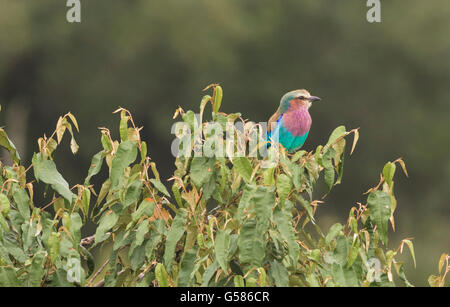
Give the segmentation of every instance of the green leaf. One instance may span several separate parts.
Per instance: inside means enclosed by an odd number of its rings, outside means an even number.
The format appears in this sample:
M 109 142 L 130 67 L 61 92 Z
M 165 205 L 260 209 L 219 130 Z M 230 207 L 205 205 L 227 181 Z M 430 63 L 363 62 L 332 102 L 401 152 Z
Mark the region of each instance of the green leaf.
M 246 286 L 249 287 L 256 287 L 258 286 L 257 281 L 254 277 L 248 276 L 246 279 Z
M 320 287 L 320 284 L 315 274 L 313 273 L 311 273 L 306 276 L 306 281 L 309 283 L 310 287 Z
M 236 216 L 237 220 L 239 224 L 242 223 L 243 217 L 244 219 L 244 214 L 245 210 L 249 208 L 250 204 L 250 200 L 251 200 L 253 195 L 256 188 L 255 186 L 250 185 L 246 185 L 243 191 L 243 193 L 239 202 L 238 208 Z
M 78 246 L 81 240 L 81 228 L 83 225 L 82 220 L 79 214 L 75 212 L 70 215 L 70 225 L 68 228 L 73 238 L 75 243 L 74 246 Z
M 217 85 L 214 89 L 214 97 L 213 108 L 213 112 L 216 113 L 219 111 L 221 104 L 223 95 L 223 91 L 221 87 L 222 86 Z
M 347 262 L 348 250 L 349 249 L 347 239 L 345 235 L 341 234 L 337 237 L 336 242 L 336 246 L 333 252 L 334 259 L 335 259 L 338 264 L 344 264 Z
M 405 284 L 405 286 L 409 287 L 413 287 L 413 286 L 407 279 L 405 274 L 404 269 L 403 263 L 399 262 L 395 262 L 393 263 L 395 270 L 396 268 L 397 273 L 399 277 Z
M 102 135 L 101 138 L 101 142 L 105 152 L 110 152 L 113 148 L 113 146 L 111 142 L 111 139 L 108 137 L 106 129 L 101 131 Z
M 158 245 L 162 241 L 162 237 L 165 232 L 165 221 L 163 220 L 157 220 L 152 223 L 156 231 L 152 231 L 148 240 L 145 246 L 146 254 L 146 256 L 149 261 L 153 261 L 154 260 L 153 256 L 156 252 L 156 250 L 155 250 Z
M 19 281 L 19 280 L 17 276 L 16 271 L 11 267 L 0 266 L 0 287 L 19 287 L 24 285 Z
M 2 215 L 4 214 L 0 214 L 0 225 L 4 232 L 9 233 L 10 229 L 8 224 L 4 216 Z M 0 232 L 0 240 L 2 235 Z M 0 230 L 1 232 L 1 228 Z
M 309 218 L 314 225 L 315 223 L 315 219 L 313 213 L 312 208 L 309 202 L 304 199 L 301 195 L 298 194 L 294 196 L 297 198 L 297 199 L 301 204 L 304 208 Z
M 107 238 L 106 232 L 107 232 L 115 225 L 119 218 L 119 215 L 114 212 L 113 210 L 108 210 L 110 211 L 105 212 L 101 218 L 99 222 L 99 225 L 96 230 L 95 239 L 95 244 L 97 244 L 103 241 Z
M 339 126 L 334 130 L 330 136 L 328 141 L 324 148 L 324 151 L 328 150 L 328 147 L 332 145 L 338 138 L 345 135 L 346 134 L 346 130 L 345 126 Z
M 234 157 L 232 161 L 234 168 L 237 170 L 238 174 L 242 176 L 242 177 L 246 182 L 250 182 L 251 177 L 253 170 L 252 166 L 248 158 L 244 157 Z
M 339 233 L 340 233 L 343 228 L 343 226 L 339 223 L 335 223 L 337 224 L 332 225 L 326 237 L 325 238 L 325 245 L 328 247 L 333 239 L 335 239 Z
M 162 287 L 168 287 L 169 285 L 168 275 L 162 263 L 158 263 L 155 268 L 155 275 L 159 286 Z
M 323 159 L 322 159 L 325 170 L 325 182 L 327 185 L 328 189 L 327 193 L 330 192 L 333 186 L 335 178 L 335 170 L 332 162 L 332 158 L 333 158 L 335 154 L 335 150 L 333 148 L 329 148 L 329 150 L 323 155 Z
M 41 236 L 42 241 L 47 248 L 48 250 L 49 248 L 48 240 L 52 232 L 55 232 L 56 230 L 53 226 L 59 222 L 49 218 L 45 218 L 42 223 L 43 227 L 42 232 L 42 238 Z
M 252 201 L 254 202 L 254 207 L 256 215 L 260 224 L 265 227 L 264 232 L 269 225 L 269 221 L 272 212 L 272 208 L 275 204 L 274 189 L 273 187 L 266 187 L 258 186 L 252 197 Z
M 133 223 L 134 222 L 135 222 L 141 217 L 145 215 L 145 216 L 150 217 L 153 215 L 154 207 L 155 203 L 148 198 L 145 198 L 141 203 L 136 211 L 131 215 Z
M 390 195 L 385 192 L 381 191 L 377 191 L 375 192 L 371 192 L 368 197 L 367 203 L 370 211 L 370 215 L 375 224 L 377 225 L 380 236 L 385 245 L 387 245 L 388 239 L 388 222 L 391 216 L 391 199 Z
M 355 233 L 352 245 L 349 251 L 349 253 L 347 261 L 347 268 L 349 268 L 352 266 L 358 255 L 360 244 L 359 236 L 356 234 Z
M 260 267 L 265 255 L 266 238 L 265 238 L 271 216 L 272 208 L 275 204 L 274 191 L 274 187 L 257 187 L 247 186 L 241 199 L 238 209 L 238 216 L 242 218 L 243 211 L 252 204 L 257 219 L 247 219 L 242 226 L 238 242 L 239 248 L 239 258 L 242 263 L 249 263 Z
M 131 255 L 134 248 L 133 247 L 134 246 L 139 246 L 143 243 L 145 236 L 149 231 L 150 230 L 149 223 L 148 219 L 144 219 L 139 225 L 137 229 L 135 239 L 132 244 L 132 249 L 131 247 L 130 250 L 130 255 Z
M 215 260 L 212 264 L 207 267 L 203 275 L 202 280 L 202 287 L 206 287 L 208 286 L 211 279 L 214 275 L 220 266 L 218 262 Z
M 360 286 L 360 282 L 358 277 L 356 273 L 353 269 L 353 268 L 348 269 L 339 264 L 335 263 L 332 264 L 331 276 L 336 285 L 336 286 L 349 287 L 356 287 Z
M 127 140 L 128 132 L 128 121 L 130 117 L 126 115 L 126 111 L 122 109 L 121 114 L 120 127 L 119 129 L 120 133 L 121 141 L 125 141 Z
M 304 178 L 304 167 L 301 167 L 297 165 L 294 165 L 292 172 L 293 174 L 293 183 L 296 189 L 298 190 L 300 189 L 302 185 L 302 181 Z
M 82 204 L 81 208 L 83 213 L 85 223 L 87 220 L 87 219 L 89 212 L 90 201 L 91 193 L 89 189 L 87 188 L 85 188 L 82 193 L 81 204 Z
M 181 238 L 185 231 L 185 227 L 187 215 L 187 211 L 181 207 L 177 213 L 173 221 L 170 229 L 167 235 L 164 254 L 163 258 L 165 266 L 170 273 L 173 259 L 175 255 L 175 248 L 177 243 Z
M 274 281 L 276 286 L 279 287 L 288 287 L 289 285 L 289 275 L 287 270 L 282 264 L 277 261 L 274 261 L 270 263 L 269 274 Z
M 112 161 L 111 172 L 110 171 L 111 188 L 114 189 L 118 187 L 123 180 L 123 173 L 126 167 L 135 161 L 137 157 L 137 148 L 135 143 L 131 141 L 125 141 L 120 143 L 118 147 L 117 151 Z
M 194 131 L 194 127 L 197 126 L 197 121 L 195 115 L 196 114 L 192 111 L 190 110 L 183 114 L 182 113 L 182 117 L 183 121 L 189 124 L 191 131 Z
M 23 250 L 26 251 L 32 246 L 35 241 L 34 240 L 35 235 L 36 231 L 36 222 L 34 221 L 31 223 L 26 223 L 22 224 L 21 228 L 22 230 L 22 234 Z
M 14 185 L 13 191 L 13 195 L 14 201 L 17 205 L 19 211 L 24 220 L 27 221 L 30 219 L 30 199 L 28 194 L 25 189 L 22 188 L 17 185 Z
M 84 185 L 87 186 L 90 184 L 90 180 L 93 176 L 97 175 L 100 171 L 103 163 L 103 151 L 101 151 L 96 154 L 93 157 L 91 161 L 90 168 L 89 168 L 87 177 L 85 179 Z
M 146 250 L 145 245 L 141 245 L 137 247 L 136 247 L 130 257 L 130 259 L 131 269 L 134 271 L 138 270 L 138 268 L 139 268 L 144 264 L 146 256 Z
M 385 180 L 389 187 L 390 186 L 392 185 L 392 180 L 395 173 L 396 167 L 396 166 L 394 163 L 390 162 L 387 163 L 386 163 L 383 169 L 382 173 Z
M 291 160 L 292 162 L 296 162 L 297 161 L 307 153 L 308 152 L 304 150 L 300 150 L 298 151 L 292 156 Z
M 198 157 L 193 157 L 191 162 L 190 171 L 190 176 L 194 185 L 199 189 L 210 180 L 211 177 L 214 173 L 214 168 L 215 160 L 214 158 Z
M 5 194 L 0 194 L 0 212 L 3 216 L 4 217 L 8 216 L 8 215 L 10 211 L 10 202 L 8 198 Z
M 123 208 L 126 208 L 137 201 L 141 195 L 143 183 L 141 180 L 136 180 L 129 185 L 126 191 L 125 200 L 124 198 L 123 204 Z
M 72 203 L 72 198 L 76 197 L 70 190 L 69 185 L 67 182 L 57 170 L 55 163 L 51 160 L 43 160 L 41 153 L 35 154 L 33 156 L 32 161 L 34 172 L 35 177 L 38 181 L 42 181 L 47 184 L 48 184 L 57 192 L 62 196 L 70 203 Z
M 283 200 L 288 196 L 292 188 L 292 181 L 288 176 L 284 174 L 280 174 L 278 177 L 277 182 L 277 192 L 279 196 L 280 199 Z
M 165 195 L 169 197 L 170 197 L 170 195 L 166 188 L 162 182 L 153 178 L 149 181 L 154 185 L 156 189 Z
M 46 259 L 46 252 L 42 250 L 41 250 L 36 253 L 35 254 L 31 262 L 31 265 L 29 269 L 28 283 L 27 286 L 30 287 L 35 287 L 40 286 L 45 273 L 45 266 L 44 266 Z
M 183 204 L 178 184 L 175 181 L 171 189 L 178 206 L 181 207 L 183 207 Z
M 220 266 L 224 272 L 227 272 L 228 268 L 228 255 L 230 244 L 230 237 L 228 232 L 223 230 L 219 230 L 216 235 L 215 239 L 215 243 L 214 247 L 216 259 Z
M 238 242 L 239 252 L 239 259 L 241 263 L 249 264 L 260 267 L 265 256 L 265 250 L 266 242 L 264 234 L 260 231 L 259 226 L 255 220 L 246 220 L 243 225 L 241 229 L 239 238 Z
M 60 233 L 52 232 L 49 237 L 48 241 L 50 258 L 50 259 L 53 265 L 58 257 L 59 257 L 60 249 L 61 234 Z
M 292 264 L 296 265 L 299 257 L 300 248 L 296 240 L 295 230 L 292 224 L 292 215 L 289 211 L 285 210 L 276 210 L 274 213 L 274 219 L 276 226 L 282 237 L 286 241 L 288 248 L 290 257 L 292 261 Z
M 25 263 L 28 259 L 28 256 L 26 256 L 22 248 L 20 247 L 18 242 L 14 242 L 14 243 L 9 240 L 4 240 L 3 245 L 9 255 L 10 255 L 16 260 L 21 263 Z M 2 246 L 0 243 L 0 247 Z
M 202 98 L 201 102 L 200 103 L 200 121 L 202 121 L 203 117 L 204 110 L 207 103 L 211 101 L 211 96 L 209 95 L 204 95 Z
M 0 146 L 1 146 L 8 150 L 10 154 L 12 160 L 18 164 L 20 163 L 20 157 L 15 146 L 10 140 L 7 135 L 4 129 L 0 128 Z
M 190 286 L 190 282 L 192 274 L 193 271 L 195 266 L 195 262 L 197 258 L 197 254 L 198 250 L 197 247 L 185 252 L 185 253 L 181 261 L 180 271 L 179 271 L 178 275 L 177 286 L 180 287 L 186 287 Z
M 237 287 L 245 287 L 245 285 L 243 277 L 240 275 L 235 275 L 234 280 L 234 286 Z
M 258 279 L 258 283 L 261 287 L 265 287 L 266 285 L 267 275 L 263 267 L 259 268 L 257 270 L 259 274 Z
M 413 259 L 414 265 L 415 268 L 416 266 L 416 260 L 415 256 L 413 243 L 409 240 L 408 239 L 404 239 L 403 242 L 406 243 L 410 251 L 411 255 Z
M 263 175 L 264 185 L 272 186 L 275 184 L 275 180 L 274 175 L 275 168 L 266 168 L 265 170 L 264 168 Z

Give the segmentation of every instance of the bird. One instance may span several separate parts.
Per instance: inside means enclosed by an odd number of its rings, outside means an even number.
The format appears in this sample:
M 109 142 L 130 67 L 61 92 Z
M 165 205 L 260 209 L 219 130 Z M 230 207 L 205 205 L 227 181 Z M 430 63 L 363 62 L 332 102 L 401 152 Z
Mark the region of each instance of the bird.
M 312 119 L 308 111 L 312 103 L 313 102 L 322 100 L 320 98 L 312 95 L 305 89 L 291 91 L 282 96 L 279 107 L 275 113 L 270 118 L 268 122 L 267 133 L 267 147 L 270 147 L 271 142 L 277 142 L 284 146 L 290 154 L 301 148 L 304 144 L 308 136 L 311 127 Z

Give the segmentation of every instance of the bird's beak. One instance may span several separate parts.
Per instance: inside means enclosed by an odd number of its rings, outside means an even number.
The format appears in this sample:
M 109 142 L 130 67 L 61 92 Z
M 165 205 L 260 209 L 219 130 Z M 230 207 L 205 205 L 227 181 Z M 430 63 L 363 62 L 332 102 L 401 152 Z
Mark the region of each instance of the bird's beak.
M 308 101 L 312 102 L 316 101 L 320 101 L 322 99 L 316 96 L 310 96 L 308 100 Z

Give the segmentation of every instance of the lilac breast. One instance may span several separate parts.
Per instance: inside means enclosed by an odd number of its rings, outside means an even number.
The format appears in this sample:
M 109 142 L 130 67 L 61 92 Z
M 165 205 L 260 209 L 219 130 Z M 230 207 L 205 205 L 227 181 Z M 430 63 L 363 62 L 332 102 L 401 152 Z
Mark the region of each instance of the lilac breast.
M 295 136 L 301 136 L 310 130 L 312 120 L 307 108 L 303 107 L 289 110 L 283 115 L 283 126 L 290 132 Z

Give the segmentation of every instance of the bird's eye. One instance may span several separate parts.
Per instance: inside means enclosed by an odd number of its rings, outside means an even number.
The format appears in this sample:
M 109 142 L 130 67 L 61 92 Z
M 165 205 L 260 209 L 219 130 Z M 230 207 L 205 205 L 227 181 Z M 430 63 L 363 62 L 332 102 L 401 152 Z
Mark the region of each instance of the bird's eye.
M 303 100 L 307 97 L 303 96 L 300 96 L 298 98 L 301 100 Z

